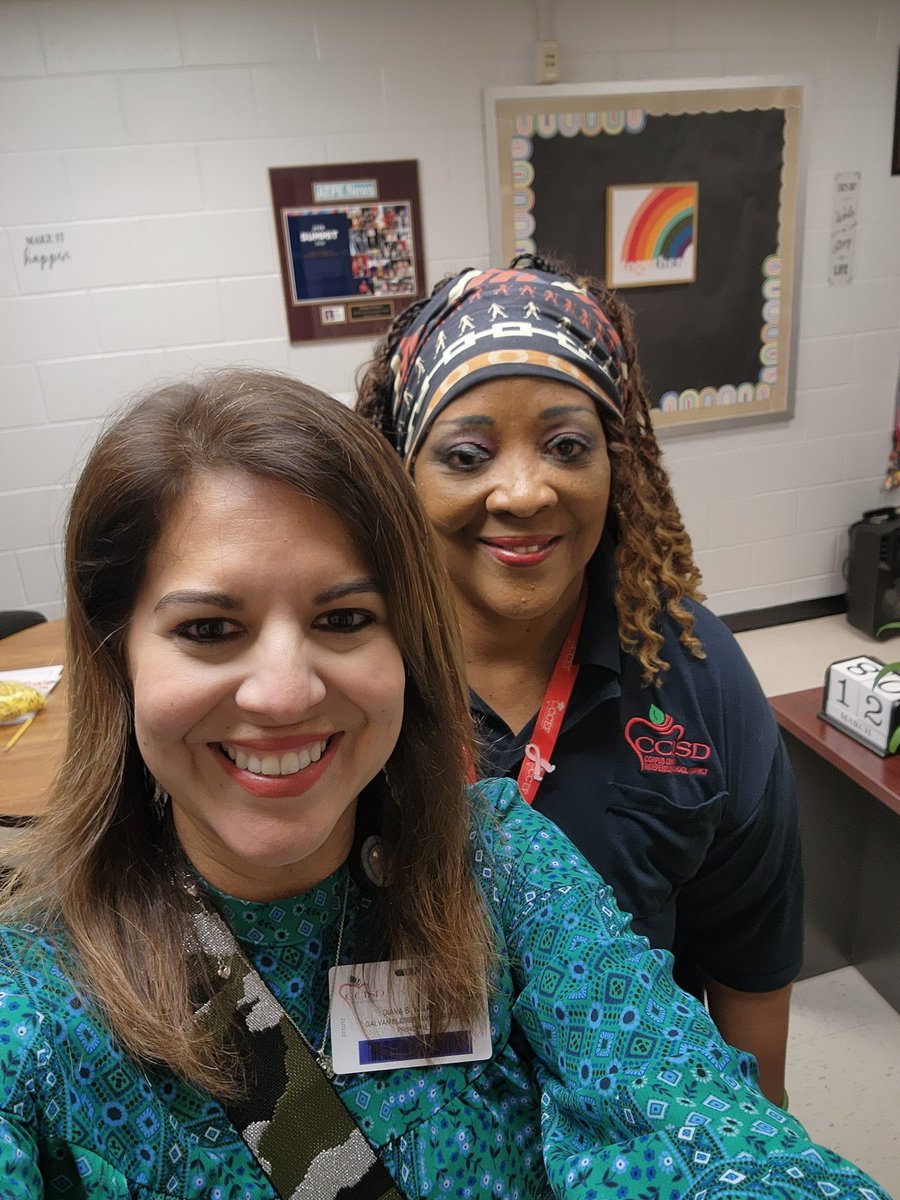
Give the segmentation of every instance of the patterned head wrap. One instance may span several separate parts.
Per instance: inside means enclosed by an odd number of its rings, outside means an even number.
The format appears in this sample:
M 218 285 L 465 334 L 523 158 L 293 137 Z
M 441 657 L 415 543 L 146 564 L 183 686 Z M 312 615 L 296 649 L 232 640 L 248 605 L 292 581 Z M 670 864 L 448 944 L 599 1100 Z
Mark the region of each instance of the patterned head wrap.
M 536 375 L 568 383 L 592 396 L 600 408 L 620 415 L 622 411 L 621 387 L 626 375 L 623 346 L 615 328 L 592 295 L 564 277 L 535 269 L 468 270 L 450 281 L 424 305 L 401 340 L 392 361 L 395 445 L 410 467 L 435 419 L 454 399 L 473 386 L 501 377 Z

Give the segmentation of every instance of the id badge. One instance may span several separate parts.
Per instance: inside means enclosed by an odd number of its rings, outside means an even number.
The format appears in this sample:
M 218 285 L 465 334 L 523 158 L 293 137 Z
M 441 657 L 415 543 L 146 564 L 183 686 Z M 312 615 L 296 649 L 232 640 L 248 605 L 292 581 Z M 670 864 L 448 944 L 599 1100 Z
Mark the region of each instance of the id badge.
M 374 963 L 333 967 L 329 972 L 331 1045 L 333 1069 L 338 1074 L 381 1071 L 418 1066 L 429 1066 L 487 1060 L 492 1055 L 492 1046 L 485 993 L 481 1014 L 470 1027 L 452 1021 L 448 1030 L 424 1041 L 416 1035 L 414 1009 L 408 980 L 416 971 L 415 963 L 404 959 Z

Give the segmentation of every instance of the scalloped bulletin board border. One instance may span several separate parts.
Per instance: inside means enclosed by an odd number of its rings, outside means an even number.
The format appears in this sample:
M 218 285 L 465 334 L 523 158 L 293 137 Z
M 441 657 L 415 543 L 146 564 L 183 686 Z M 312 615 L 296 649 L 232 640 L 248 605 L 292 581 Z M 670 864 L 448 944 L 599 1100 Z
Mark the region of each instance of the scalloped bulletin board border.
M 499 265 L 523 249 L 559 256 L 575 268 L 607 279 L 609 246 L 607 206 L 616 189 L 697 181 L 692 247 L 694 278 L 650 287 L 640 284 L 615 288 L 634 312 L 641 364 L 658 432 L 688 433 L 786 419 L 792 416 L 796 351 L 799 228 L 801 205 L 803 83 L 797 80 L 741 79 L 486 90 L 484 100 L 491 197 L 492 259 Z M 653 245 L 649 218 L 637 244 Z

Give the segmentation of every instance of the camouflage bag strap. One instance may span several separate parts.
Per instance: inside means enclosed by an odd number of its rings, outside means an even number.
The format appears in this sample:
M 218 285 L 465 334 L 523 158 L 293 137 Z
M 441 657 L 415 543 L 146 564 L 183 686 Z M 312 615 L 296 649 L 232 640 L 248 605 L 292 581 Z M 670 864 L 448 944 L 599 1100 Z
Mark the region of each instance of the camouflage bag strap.
M 197 1010 L 197 1019 L 216 1032 L 240 1028 L 249 1059 L 247 1076 L 254 1082 L 249 1094 L 224 1103 L 226 1113 L 254 1155 L 281 1200 L 405 1200 L 336 1091 L 300 1032 L 244 955 L 232 933 L 219 914 L 207 907 L 194 887 L 187 888 L 195 898 L 194 925 L 199 945 L 223 987 Z

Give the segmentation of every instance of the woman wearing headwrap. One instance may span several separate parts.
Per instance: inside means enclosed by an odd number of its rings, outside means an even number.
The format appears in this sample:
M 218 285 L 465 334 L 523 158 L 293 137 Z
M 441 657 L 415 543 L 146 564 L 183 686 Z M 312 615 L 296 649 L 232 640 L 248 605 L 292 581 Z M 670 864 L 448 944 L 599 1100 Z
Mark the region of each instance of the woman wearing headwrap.
M 700 604 L 699 575 L 655 440 L 627 309 L 601 285 L 548 268 L 540 259 L 518 259 L 510 270 L 468 270 L 439 284 L 430 298 L 403 312 L 380 344 L 362 382 L 358 409 L 390 439 L 413 477 L 446 558 L 463 635 L 471 705 L 483 752 L 482 774 L 516 777 L 525 799 L 554 820 L 613 886 L 621 906 L 634 914 L 634 929 L 675 955 L 676 979 L 706 1000 L 726 1040 L 756 1055 L 763 1091 L 782 1102 L 790 988 L 802 958 L 802 882 L 795 786 L 785 751 L 761 688 L 728 630 Z

